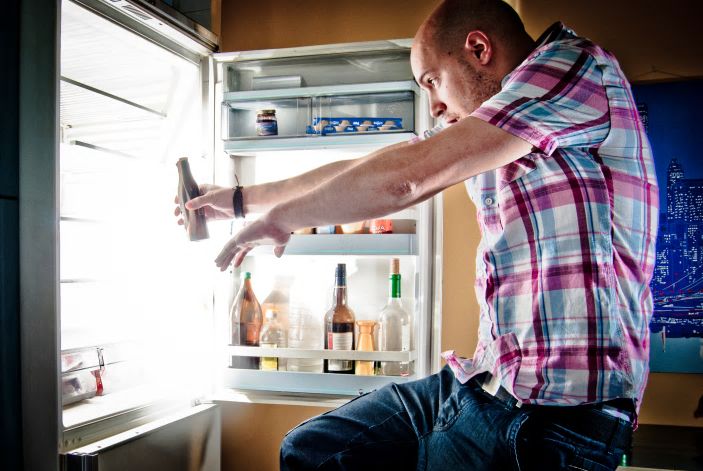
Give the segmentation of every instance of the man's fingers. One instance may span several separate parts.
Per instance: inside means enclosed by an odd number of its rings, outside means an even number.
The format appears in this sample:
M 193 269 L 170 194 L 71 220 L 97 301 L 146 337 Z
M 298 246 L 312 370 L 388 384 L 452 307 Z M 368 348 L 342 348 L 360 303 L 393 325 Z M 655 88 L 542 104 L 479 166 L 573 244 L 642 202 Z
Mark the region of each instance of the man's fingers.
M 242 263 L 247 254 L 253 249 L 251 248 L 246 248 L 246 249 L 239 251 L 234 258 L 234 265 L 235 267 L 239 267 Z
M 190 210 L 195 210 L 209 204 L 210 197 L 206 193 L 205 195 L 198 197 L 192 199 L 185 203 L 185 207 Z
M 284 245 L 282 246 L 276 246 L 274 249 L 274 253 L 277 258 L 281 258 L 284 253 L 286 246 Z
M 237 242 L 236 238 L 233 237 L 225 244 L 221 251 L 216 258 L 215 262 L 219 267 L 223 263 L 225 259 L 229 257 L 233 257 L 240 249 Z
M 180 206 L 176 206 L 176 208 L 174 210 L 174 216 L 179 216 L 181 213 Z
M 183 225 L 185 224 L 183 219 L 178 219 L 177 224 L 179 225 Z

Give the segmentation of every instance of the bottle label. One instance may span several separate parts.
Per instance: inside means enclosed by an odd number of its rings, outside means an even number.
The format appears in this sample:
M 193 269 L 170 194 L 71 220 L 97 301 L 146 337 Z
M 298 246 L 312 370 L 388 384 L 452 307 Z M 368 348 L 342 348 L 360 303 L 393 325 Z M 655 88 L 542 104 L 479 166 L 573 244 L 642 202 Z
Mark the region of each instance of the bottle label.
M 256 122 L 256 134 L 259 136 L 270 136 L 277 135 L 278 133 L 277 121 L 273 120 L 264 120 Z
M 251 346 L 259 346 L 259 338 L 261 325 L 257 323 L 245 323 L 246 329 L 245 344 Z
M 402 327 L 401 338 L 401 351 L 409 351 L 410 349 L 410 325 L 403 325 Z
M 328 341 L 329 349 L 334 350 L 352 350 L 353 338 L 353 332 L 347 332 L 345 333 L 328 333 Z
M 353 342 L 353 332 L 339 333 L 330 333 L 328 335 L 328 349 L 333 350 L 352 350 Z M 354 362 L 350 360 L 328 360 L 328 371 L 351 371 L 354 367 Z
M 260 369 L 264 371 L 278 371 L 278 357 L 261 357 Z M 276 348 L 279 346 L 275 343 L 261 343 L 259 347 L 272 348 Z

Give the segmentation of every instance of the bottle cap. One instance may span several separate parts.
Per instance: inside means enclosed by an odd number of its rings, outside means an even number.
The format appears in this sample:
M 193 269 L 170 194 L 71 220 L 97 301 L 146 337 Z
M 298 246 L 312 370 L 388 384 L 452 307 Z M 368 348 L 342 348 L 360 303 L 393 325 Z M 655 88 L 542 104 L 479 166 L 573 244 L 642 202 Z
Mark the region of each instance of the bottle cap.
M 251 279 L 251 273 L 249 272 L 245 272 L 244 274 L 244 278 L 245 280 L 250 279 Z
M 337 285 L 345 285 L 346 283 L 346 264 L 342 263 L 341 263 L 337 265 L 335 272 L 335 280 Z
M 399 263 L 400 262 L 398 258 L 392 258 L 390 262 L 390 274 L 392 275 L 396 274 L 400 274 Z

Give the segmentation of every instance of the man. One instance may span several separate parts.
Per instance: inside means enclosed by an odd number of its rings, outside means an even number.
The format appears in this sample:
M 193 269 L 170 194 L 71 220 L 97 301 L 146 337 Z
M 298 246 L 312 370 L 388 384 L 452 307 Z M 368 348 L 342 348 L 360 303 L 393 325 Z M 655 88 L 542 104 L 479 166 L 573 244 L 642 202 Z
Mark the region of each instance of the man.
M 463 182 L 477 207 L 482 234 L 479 250 L 477 291 L 481 312 L 478 345 L 472 361 L 445 354 L 448 366 L 434 376 L 402 385 L 390 385 L 303 424 L 288 433 L 281 446 L 281 469 L 615 469 L 629 442 L 648 374 L 648 323 L 653 307 L 648 285 L 653 270 L 658 196 L 651 152 L 624 75 L 612 55 L 557 22 L 535 42 L 527 34 L 517 14 L 501 0 L 445 0 L 418 30 L 410 56 L 417 83 L 428 92 L 432 114 L 443 121 L 445 129 L 419 142 L 393 146 L 357 160 L 332 164 L 286 181 L 250 187 L 233 195 L 233 189 L 207 187 L 208 193 L 189 204 L 190 208 L 204 207 L 210 216 L 232 216 L 232 196 L 244 211 L 268 211 L 229 241 L 215 261 L 220 268 L 240 264 L 250 249 L 261 242 L 272 243 L 280 257 L 293 229 L 379 218 L 424 200 L 458 182 Z

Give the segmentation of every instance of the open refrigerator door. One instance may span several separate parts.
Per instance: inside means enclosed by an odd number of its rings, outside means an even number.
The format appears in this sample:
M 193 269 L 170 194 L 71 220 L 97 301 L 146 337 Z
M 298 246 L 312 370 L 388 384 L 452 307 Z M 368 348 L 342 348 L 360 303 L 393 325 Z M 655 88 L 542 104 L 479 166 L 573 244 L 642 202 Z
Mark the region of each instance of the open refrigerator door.
M 59 92 L 60 128 L 58 177 L 58 218 L 60 345 L 61 445 L 65 467 L 86 466 L 86 456 L 105 456 L 107 448 L 118 449 L 127 429 L 131 440 L 140 435 L 159 436 L 155 431 L 173 422 L 192 421 L 199 440 L 220 428 L 213 406 L 199 406 L 203 397 L 212 393 L 214 328 L 212 312 L 213 284 L 210 256 L 216 248 L 210 239 L 193 245 L 176 225 L 173 211 L 178 179 L 176 161 L 188 155 L 193 172 L 202 183 L 212 181 L 212 124 L 211 49 L 179 32 L 133 2 L 62 1 Z

